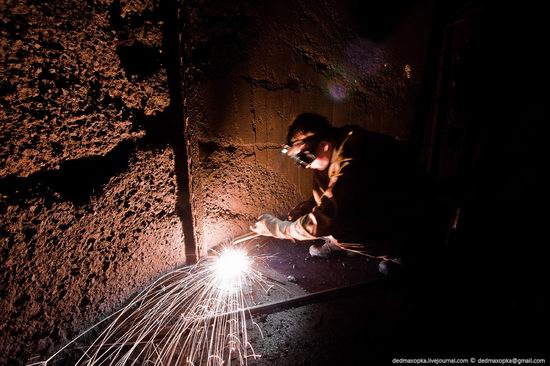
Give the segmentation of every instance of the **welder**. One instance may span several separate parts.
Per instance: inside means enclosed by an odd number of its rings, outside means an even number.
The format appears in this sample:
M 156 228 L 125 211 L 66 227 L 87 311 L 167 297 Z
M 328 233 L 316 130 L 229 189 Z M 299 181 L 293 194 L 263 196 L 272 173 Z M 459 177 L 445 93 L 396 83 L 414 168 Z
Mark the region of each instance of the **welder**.
M 311 198 L 292 209 L 285 221 L 269 214 L 262 214 L 251 228 L 257 234 L 292 240 L 316 240 L 319 244 L 310 246 L 309 252 L 311 256 L 325 257 L 348 252 L 359 252 L 378 257 L 389 258 L 398 263 L 413 240 L 418 240 L 418 232 L 424 216 L 425 204 L 421 172 L 407 156 L 405 146 L 396 138 L 367 130 L 354 124 L 334 128 L 324 116 L 312 113 L 302 113 L 288 127 L 287 141 L 281 151 L 302 167 L 313 170 L 313 192 Z

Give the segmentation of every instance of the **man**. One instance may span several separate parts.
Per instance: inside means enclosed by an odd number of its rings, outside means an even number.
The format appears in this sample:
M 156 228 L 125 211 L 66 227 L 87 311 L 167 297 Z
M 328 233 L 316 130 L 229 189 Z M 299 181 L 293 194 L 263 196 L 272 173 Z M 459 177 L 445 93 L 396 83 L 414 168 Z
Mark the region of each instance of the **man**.
M 287 221 L 264 213 L 250 229 L 261 235 L 293 240 L 305 240 L 324 239 L 323 246 L 310 246 L 310 255 L 325 257 L 345 249 L 383 258 L 401 258 L 408 241 L 413 237 L 423 213 L 422 199 L 419 193 L 420 176 L 406 156 L 404 146 L 395 138 L 366 130 L 360 127 L 350 125 L 338 128 L 331 126 L 325 117 L 311 113 L 305 113 L 298 116 L 288 128 L 287 144 L 282 151 L 303 167 L 314 170 L 313 183 L 313 195 L 309 200 L 299 205 L 289 213 Z

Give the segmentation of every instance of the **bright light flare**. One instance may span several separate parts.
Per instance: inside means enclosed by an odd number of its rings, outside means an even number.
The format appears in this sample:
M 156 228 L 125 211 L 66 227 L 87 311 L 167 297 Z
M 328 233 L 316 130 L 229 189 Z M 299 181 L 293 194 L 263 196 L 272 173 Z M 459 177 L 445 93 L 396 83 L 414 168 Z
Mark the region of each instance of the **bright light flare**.
M 215 260 L 214 265 L 214 269 L 217 280 L 218 280 L 220 289 L 230 291 L 230 290 L 239 288 L 242 280 L 242 276 L 250 273 L 250 259 L 245 251 L 240 249 L 225 248 Z

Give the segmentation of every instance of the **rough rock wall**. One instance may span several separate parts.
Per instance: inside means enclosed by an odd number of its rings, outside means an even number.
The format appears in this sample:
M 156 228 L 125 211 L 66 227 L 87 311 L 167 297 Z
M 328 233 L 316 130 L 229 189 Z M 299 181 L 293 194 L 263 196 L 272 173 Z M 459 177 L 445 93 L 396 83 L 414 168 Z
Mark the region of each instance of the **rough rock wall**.
M 223 176 L 225 181 L 221 183 L 195 186 L 199 242 L 205 247 L 217 244 L 224 237 L 244 232 L 255 216 L 263 212 L 283 214 L 310 191 L 310 180 L 307 172 L 301 171 L 280 154 L 280 146 L 285 140 L 287 126 L 295 115 L 308 111 L 325 115 L 336 125 L 354 123 L 407 140 L 411 125 L 415 99 L 421 77 L 430 28 L 431 1 L 412 2 L 396 0 L 379 3 L 357 1 L 315 0 L 283 1 L 217 1 L 188 2 L 183 33 L 185 42 L 187 110 L 194 139 L 199 143 L 194 147 L 193 172 L 196 181 L 203 182 L 212 177 Z M 289 189 L 290 181 L 298 190 Z
M 2 106 L 0 117 L 4 126 L 0 133 L 0 140 L 7 148 L 1 151 L 2 166 L 0 176 L 12 174 L 27 176 L 40 170 L 57 168 L 61 162 L 82 157 L 105 154 L 123 140 L 141 135 L 135 124 L 139 113 L 148 116 L 167 108 L 169 100 L 165 89 L 166 75 L 159 65 L 161 36 L 159 27 L 149 13 L 138 13 L 132 8 L 115 10 L 113 4 L 78 1 L 59 1 L 26 5 L 16 1 L 4 1 L 2 7 L 2 69 L 0 69 Z
M 162 31 L 157 8 L 151 1 L 71 1 L 29 2 L 7 0 L 0 3 L 0 124 L 0 216 L 0 364 L 22 364 L 34 356 L 42 359 L 87 327 L 120 306 L 132 294 L 163 272 L 185 262 L 180 218 L 176 214 L 177 187 L 174 166 L 174 153 L 167 138 L 170 115 L 166 111 L 170 101 L 161 51 Z

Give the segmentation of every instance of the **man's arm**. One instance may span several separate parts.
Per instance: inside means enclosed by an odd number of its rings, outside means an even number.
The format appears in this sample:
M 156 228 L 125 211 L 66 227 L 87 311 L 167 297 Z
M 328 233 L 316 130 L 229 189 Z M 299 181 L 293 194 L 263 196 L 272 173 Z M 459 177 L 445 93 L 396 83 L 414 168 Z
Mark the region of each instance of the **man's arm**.
M 301 203 L 296 206 L 288 213 L 287 218 L 290 221 L 295 221 L 302 216 L 307 214 L 311 212 L 312 210 L 316 205 L 315 198 L 314 200 L 313 195 L 310 199 Z
M 339 210 L 347 208 L 346 200 L 353 199 L 356 192 L 356 183 L 351 175 L 344 174 L 345 170 L 338 170 L 338 175 L 321 196 L 319 204 L 314 206 L 311 211 L 307 212 L 293 221 L 289 221 L 281 220 L 271 215 L 265 214 L 258 218 L 258 222 L 250 228 L 251 230 L 261 235 L 274 237 L 282 239 L 299 240 L 313 240 L 325 236 L 332 235 L 335 227 L 338 223 Z
M 340 224 L 338 220 L 340 215 L 339 210 L 346 210 L 350 205 L 348 200 L 353 200 L 358 191 L 358 182 L 352 171 L 359 168 L 359 162 L 345 156 L 343 146 L 341 146 L 334 152 L 336 155 L 328 169 L 329 181 L 328 186 L 321 195 L 312 201 L 307 201 L 310 209 L 293 221 L 280 220 L 270 215 L 262 215 L 251 230 L 261 235 L 294 240 L 311 240 L 325 236 L 332 235 L 335 227 Z
M 312 240 L 317 238 L 309 233 L 305 228 L 303 222 L 308 215 L 303 216 L 295 221 L 289 221 L 281 220 L 269 214 L 264 214 L 259 217 L 257 222 L 249 228 L 252 231 L 263 236 L 269 236 L 281 239 L 298 240 Z

